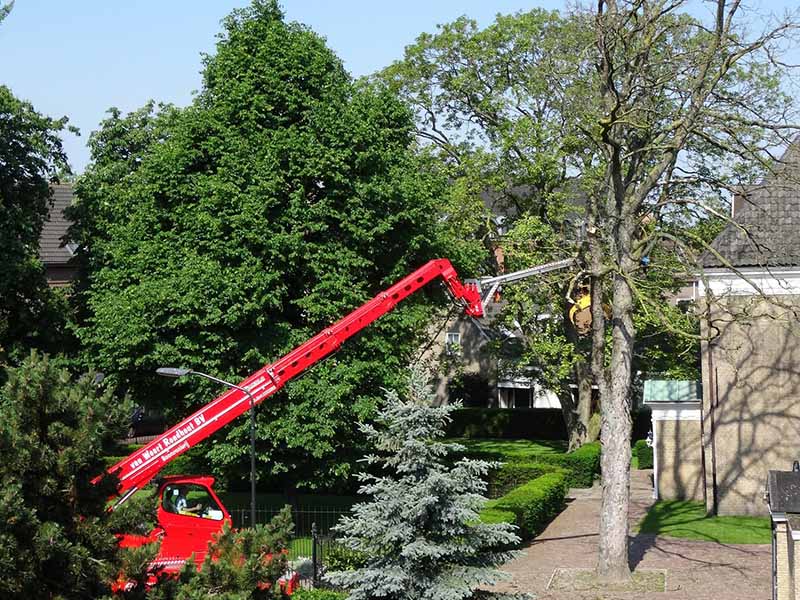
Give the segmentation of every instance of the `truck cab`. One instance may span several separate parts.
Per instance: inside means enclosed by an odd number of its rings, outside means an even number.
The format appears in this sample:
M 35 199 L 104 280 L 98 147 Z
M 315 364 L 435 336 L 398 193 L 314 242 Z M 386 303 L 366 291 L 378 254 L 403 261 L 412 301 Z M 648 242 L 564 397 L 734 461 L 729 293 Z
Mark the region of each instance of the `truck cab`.
M 166 571 L 179 571 L 189 556 L 194 555 L 197 566 L 203 562 L 213 535 L 221 531 L 225 523 L 231 523 L 231 516 L 213 489 L 214 478 L 210 476 L 185 476 L 178 475 L 165 477 L 161 480 L 158 491 L 157 528 L 156 535 L 162 544 L 156 562 L 164 565 Z

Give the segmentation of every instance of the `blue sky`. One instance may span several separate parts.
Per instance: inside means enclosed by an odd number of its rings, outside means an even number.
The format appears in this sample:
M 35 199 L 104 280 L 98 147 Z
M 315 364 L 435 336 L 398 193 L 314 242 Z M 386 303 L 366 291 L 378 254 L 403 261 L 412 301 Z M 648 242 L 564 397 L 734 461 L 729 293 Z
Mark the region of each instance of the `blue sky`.
M 234 8 L 247 5 L 249 0 L 78 0 L 72 3 L 59 0 L 18 0 L 9 16 L 0 27 L 0 83 L 8 85 L 18 97 L 31 101 L 39 111 L 52 116 L 66 115 L 82 131 L 82 137 L 65 136 L 65 147 L 75 170 L 80 173 L 89 159 L 86 138 L 96 128 L 109 107 L 115 106 L 126 112 L 138 108 L 150 98 L 185 106 L 200 85 L 201 53 L 213 51 L 220 20 Z M 406 0 L 400 3 L 371 0 L 284 0 L 283 5 L 288 19 L 303 22 L 322 35 L 355 76 L 367 75 L 401 57 L 405 46 L 413 42 L 417 35 L 465 14 L 485 25 L 491 22 L 496 13 L 506 13 L 538 7 L 563 10 L 567 3 L 562 0 Z M 797 6 L 799 0 L 751 0 L 750 5 L 775 10 Z

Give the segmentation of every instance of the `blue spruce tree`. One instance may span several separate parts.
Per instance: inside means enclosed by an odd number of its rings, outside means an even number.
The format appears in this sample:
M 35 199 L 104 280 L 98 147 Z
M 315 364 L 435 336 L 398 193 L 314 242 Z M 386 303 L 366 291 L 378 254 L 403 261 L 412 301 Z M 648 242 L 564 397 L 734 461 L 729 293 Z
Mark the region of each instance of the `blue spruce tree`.
M 413 372 L 406 400 L 390 390 L 374 425 L 363 425 L 362 430 L 372 442 L 376 452 L 364 459 L 378 475 L 362 474 L 360 492 L 371 499 L 354 507 L 351 516 L 342 518 L 336 529 L 343 544 L 367 557 L 364 566 L 356 570 L 328 573 L 326 580 L 349 591 L 348 600 L 459 600 L 479 597 L 477 590 L 508 577 L 496 568 L 515 554 L 507 549 L 520 541 L 510 524 L 484 524 L 479 519 L 479 512 L 485 503 L 486 475 L 492 464 L 485 461 L 466 459 L 452 460 L 464 447 L 442 440 L 452 412 L 458 405 L 434 406 L 432 393 L 421 374 Z

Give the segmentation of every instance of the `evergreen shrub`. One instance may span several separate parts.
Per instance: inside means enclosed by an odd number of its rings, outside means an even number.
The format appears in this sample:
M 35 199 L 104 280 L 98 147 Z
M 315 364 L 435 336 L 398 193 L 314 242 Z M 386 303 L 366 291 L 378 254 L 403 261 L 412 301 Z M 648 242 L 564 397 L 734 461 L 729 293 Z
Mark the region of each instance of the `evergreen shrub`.
M 481 520 L 487 523 L 509 522 L 518 526 L 523 540 L 531 539 L 545 528 L 548 523 L 563 510 L 567 491 L 567 475 L 562 472 L 554 472 L 545 474 L 523 485 L 512 490 L 504 496 L 489 502 L 481 514 Z
M 492 463 L 465 458 L 453 461 L 464 447 L 443 440 L 454 405 L 434 406 L 435 396 L 419 372 L 413 372 L 406 398 L 401 399 L 396 392 L 389 392 L 374 425 L 364 424 L 361 429 L 376 449 L 365 460 L 371 471 L 360 474 L 360 493 L 370 500 L 355 505 L 350 515 L 343 516 L 333 531 L 340 535 L 339 543 L 366 556 L 365 564 L 355 570 L 327 571 L 324 580 L 340 589 L 348 589 L 350 600 L 473 600 L 478 589 L 508 578 L 498 568 L 515 555 L 509 548 L 519 543 L 513 523 L 501 522 L 491 524 L 480 521 L 480 513 L 485 505 L 486 477 Z
M 647 444 L 647 440 L 638 440 L 634 445 L 633 453 L 638 457 L 638 469 L 649 469 L 653 468 L 653 448 Z

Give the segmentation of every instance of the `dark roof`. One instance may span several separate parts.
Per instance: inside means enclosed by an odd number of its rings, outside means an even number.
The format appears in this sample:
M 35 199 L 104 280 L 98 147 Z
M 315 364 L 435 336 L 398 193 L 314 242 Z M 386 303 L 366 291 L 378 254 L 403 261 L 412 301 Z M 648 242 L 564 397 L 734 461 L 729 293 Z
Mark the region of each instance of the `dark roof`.
M 73 254 L 64 244 L 63 240 L 66 235 L 70 222 L 64 217 L 64 209 L 73 203 L 73 189 L 71 184 L 55 184 L 51 185 L 53 192 L 53 202 L 47 219 L 44 224 L 40 238 L 39 257 L 42 262 L 49 265 L 67 264 Z
M 775 170 L 759 184 L 746 188 L 744 207 L 735 214 L 733 223 L 729 223 L 711 245 L 720 255 L 734 267 L 781 267 L 800 266 L 800 142 L 795 142 L 781 158 Z M 702 258 L 703 267 L 723 267 L 727 265 L 711 252 L 705 252 Z
M 770 511 L 774 513 L 800 513 L 800 472 L 794 471 L 778 471 L 770 470 L 768 473 L 767 490 L 769 497 L 769 503 Z

